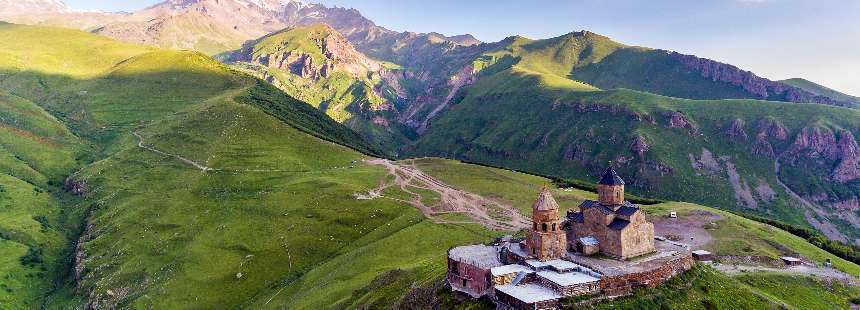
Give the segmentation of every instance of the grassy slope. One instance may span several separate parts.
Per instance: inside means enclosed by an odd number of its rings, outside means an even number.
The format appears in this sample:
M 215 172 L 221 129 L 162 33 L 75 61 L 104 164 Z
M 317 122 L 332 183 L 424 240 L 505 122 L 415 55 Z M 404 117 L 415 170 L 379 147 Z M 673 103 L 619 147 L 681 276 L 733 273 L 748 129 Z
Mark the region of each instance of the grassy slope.
M 794 78 L 790 79 L 782 80 L 779 82 L 797 87 L 817 95 L 829 97 L 838 100 L 847 102 L 860 103 L 860 97 L 852 96 L 827 87 L 801 78 Z
M 37 70 L 19 61 L 25 46 L 48 59 L 63 57 L 63 53 L 75 54 L 91 45 L 102 45 L 105 55 L 89 50 L 91 58 L 110 59 L 114 43 L 91 34 L 56 29 L 7 25 L 0 29 L 0 36 L 17 39 L 39 34 L 46 41 L 77 41 L 82 42 L 58 51 L 37 42 L 4 47 L 2 64 L 17 63 L 21 66 L 5 65 L 1 89 L 37 101 L 96 147 L 86 157 L 95 161 L 73 177 L 87 184 L 89 194 L 65 215 L 68 233 L 59 236 L 74 238 L 73 225 L 89 219 L 81 285 L 86 295 L 75 294 L 70 280 L 57 273 L 65 285 L 49 299 L 49 306 L 65 308 L 85 301 L 136 307 L 214 307 L 265 304 L 271 297 L 299 295 L 307 285 L 315 287 L 316 296 L 301 299 L 306 305 L 333 306 L 333 302 L 390 303 L 413 282 L 437 273 L 444 263 L 444 251 L 453 244 L 484 241 L 492 235 L 477 227 L 439 226 L 425 222 L 417 211 L 392 201 L 355 201 L 351 195 L 375 186 L 385 176 L 381 168 L 347 168 L 364 155 L 308 134 L 370 152 L 357 136 L 313 108 L 277 92 L 258 81 L 233 72 L 196 53 L 155 51 L 143 47 L 98 66 L 80 66 L 76 61 L 88 61 L 89 57 L 65 57 L 67 71 L 49 66 Z M 394 268 L 408 269 L 409 278 L 383 296 L 374 291 L 357 297 L 352 292 L 369 284 L 379 273 Z M 177 160 L 136 147 L 133 131 L 138 129 L 148 145 L 195 160 L 219 170 L 205 173 Z M 336 285 L 320 289 L 323 279 L 333 274 L 318 267 L 346 259 L 365 262 L 366 269 L 344 269 Z M 17 305 L 36 305 L 44 300 L 30 293 L 50 291 L 34 285 L 25 292 L 15 287 L 9 298 L 28 299 Z M 26 249 L 16 246 L 3 254 L 3 267 L 17 260 Z M 400 246 L 421 236 L 427 243 L 413 249 Z M 277 299 L 267 305 L 277 307 L 294 301 Z M 65 250 L 67 243 L 58 242 L 49 253 Z M 12 189 L 16 196 L 28 187 Z M 68 261 L 55 264 L 68 269 Z M 58 213 L 59 205 L 49 212 Z
M 87 147 L 62 124 L 36 105 L 24 99 L 0 93 L 0 254 L 0 299 L 0 308 L 38 308 L 38 301 L 51 291 L 53 274 L 62 272 L 58 266 L 65 257 L 64 250 L 69 241 L 62 229 L 62 221 L 60 195 L 54 195 L 63 177 L 79 165 L 77 158 Z

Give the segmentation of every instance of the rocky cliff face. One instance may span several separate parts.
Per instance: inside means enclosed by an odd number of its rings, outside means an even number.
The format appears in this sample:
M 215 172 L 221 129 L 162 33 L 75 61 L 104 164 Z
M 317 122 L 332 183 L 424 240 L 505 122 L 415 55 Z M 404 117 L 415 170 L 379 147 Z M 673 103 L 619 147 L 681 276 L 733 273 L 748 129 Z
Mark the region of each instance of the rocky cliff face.
M 695 72 L 716 82 L 724 82 L 741 88 L 756 98 L 766 100 L 784 101 L 802 103 L 815 103 L 842 106 L 853 106 L 853 103 L 839 101 L 823 96 L 819 96 L 796 87 L 762 78 L 749 71 L 745 71 L 731 65 L 704 58 L 700 58 L 692 55 L 686 55 L 675 52 L 671 52 L 670 57 Z
M 317 79 L 326 78 L 335 71 L 345 72 L 357 79 L 367 78 L 371 73 L 383 74 L 384 69 L 381 63 L 371 59 L 360 53 L 338 32 L 329 26 L 325 25 L 316 25 L 311 29 L 316 29 L 307 37 L 289 37 L 293 40 L 310 41 L 314 46 L 309 49 L 297 48 L 305 44 L 273 39 L 278 37 L 282 32 L 275 33 L 262 39 L 250 42 L 241 50 L 234 53 L 229 57 L 232 62 L 245 61 L 271 68 L 275 68 L 287 71 L 305 78 Z M 278 45 L 275 50 L 264 52 L 259 51 L 261 44 Z M 314 59 L 317 54 L 322 56 L 321 61 Z M 269 38 L 276 42 L 268 42 Z

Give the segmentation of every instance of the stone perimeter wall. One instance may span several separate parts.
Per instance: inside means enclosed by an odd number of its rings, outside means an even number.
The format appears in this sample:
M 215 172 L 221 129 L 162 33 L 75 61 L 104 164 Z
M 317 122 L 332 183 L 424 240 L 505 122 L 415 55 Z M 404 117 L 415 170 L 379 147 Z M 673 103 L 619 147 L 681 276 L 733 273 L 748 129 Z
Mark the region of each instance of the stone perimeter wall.
M 632 294 L 634 289 L 639 288 L 653 288 L 663 282 L 692 268 L 695 263 L 691 255 L 688 253 L 680 257 L 666 262 L 658 268 L 643 272 L 627 274 L 618 276 L 605 276 L 601 279 L 600 284 L 602 295 L 611 297 L 627 295 Z

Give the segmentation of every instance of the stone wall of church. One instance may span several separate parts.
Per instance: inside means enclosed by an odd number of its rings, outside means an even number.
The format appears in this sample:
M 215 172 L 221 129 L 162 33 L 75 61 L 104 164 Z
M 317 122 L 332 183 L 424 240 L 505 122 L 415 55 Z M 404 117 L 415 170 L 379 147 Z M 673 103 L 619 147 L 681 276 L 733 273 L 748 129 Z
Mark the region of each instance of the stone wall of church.
M 620 205 L 624 203 L 624 185 L 598 185 L 599 203 L 606 205 Z
M 621 237 L 622 258 L 629 258 L 651 253 L 655 251 L 654 238 L 654 227 L 652 223 L 646 222 L 642 222 L 635 225 L 632 224 L 622 232 Z

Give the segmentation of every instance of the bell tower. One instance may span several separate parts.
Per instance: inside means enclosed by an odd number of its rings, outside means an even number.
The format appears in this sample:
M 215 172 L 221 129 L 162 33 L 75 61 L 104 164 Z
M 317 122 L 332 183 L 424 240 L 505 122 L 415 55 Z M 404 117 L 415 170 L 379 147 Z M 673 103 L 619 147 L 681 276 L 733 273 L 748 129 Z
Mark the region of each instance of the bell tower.
M 559 214 L 559 207 L 552 195 L 548 187 L 544 188 L 533 205 L 533 222 L 532 229 L 529 231 L 526 242 L 526 249 L 527 253 L 541 261 L 545 261 L 564 257 L 566 252 L 566 235 L 561 226 L 561 220 Z
M 605 171 L 597 187 L 598 187 L 599 203 L 606 206 L 614 206 L 623 204 L 625 199 L 624 194 L 625 183 L 612 167 L 610 165 Z

